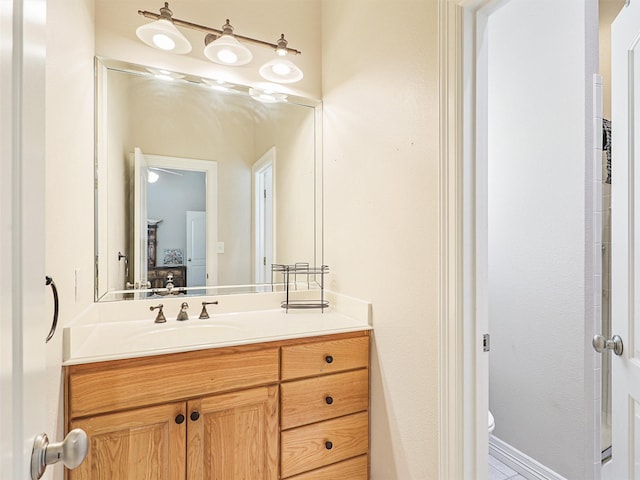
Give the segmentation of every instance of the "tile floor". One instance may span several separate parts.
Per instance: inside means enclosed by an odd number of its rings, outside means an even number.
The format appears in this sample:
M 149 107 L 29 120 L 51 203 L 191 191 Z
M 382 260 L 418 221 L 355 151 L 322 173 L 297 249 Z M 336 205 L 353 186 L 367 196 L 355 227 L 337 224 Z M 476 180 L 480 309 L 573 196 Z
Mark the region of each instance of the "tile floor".
M 488 464 L 489 462 L 488 473 L 488 479 L 491 480 L 528 480 L 519 474 L 515 471 L 509 467 L 505 465 L 495 458 L 489 455 Z

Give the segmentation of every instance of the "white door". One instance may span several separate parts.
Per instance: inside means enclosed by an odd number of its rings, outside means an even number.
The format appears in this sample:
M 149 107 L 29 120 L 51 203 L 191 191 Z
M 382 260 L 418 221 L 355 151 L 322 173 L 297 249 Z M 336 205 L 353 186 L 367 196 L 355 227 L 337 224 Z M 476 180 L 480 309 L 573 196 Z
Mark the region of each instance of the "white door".
M 273 175 L 272 166 L 270 163 L 257 173 L 256 180 L 257 212 L 254 225 L 256 237 L 256 275 L 255 282 L 259 284 L 270 281 L 270 274 L 271 266 L 274 260 L 273 249 L 273 184 L 272 179 Z
M 147 159 L 139 147 L 134 149 L 134 230 L 133 234 L 134 240 L 133 265 L 133 283 L 139 285 L 146 283 L 148 276 L 148 241 L 147 218 L 147 185 L 149 172 Z
M 640 187 L 636 192 L 636 187 L 640 185 L 640 141 L 637 145 L 635 140 L 640 139 L 640 1 L 632 0 L 628 7 L 624 8 L 612 25 L 612 268 L 612 334 L 621 336 L 624 346 L 622 355 L 612 355 L 612 457 L 611 470 L 603 469 L 603 479 L 640 479 L 640 324 L 635 323 L 640 313 L 640 251 L 636 253 L 635 248 L 640 246 Z
M 207 284 L 206 279 L 206 212 L 198 211 L 186 211 L 186 232 L 187 280 L 187 286 L 203 286 Z
M 47 405 L 45 394 L 45 341 L 51 319 L 45 315 L 46 295 L 44 261 L 45 162 L 44 99 L 45 60 L 44 51 L 46 1 L 42 0 L 20 0 L 3 3 L 0 19 L 0 104 L 0 189 L 2 204 L 0 211 L 0 271 L 0 413 L 0 478 L 29 480 L 31 452 L 35 436 L 43 432 L 53 433 L 56 419 L 46 419 L 46 413 L 53 411 Z
M 274 263 L 273 232 L 274 229 L 273 220 L 274 213 L 273 208 L 273 202 L 274 198 L 273 191 L 273 167 L 271 163 L 265 171 L 263 176 L 264 180 L 264 185 L 263 206 L 262 210 L 263 214 L 263 225 L 262 240 L 264 247 L 263 257 L 264 275 L 263 282 L 270 278 L 270 271 L 272 263 Z
M 271 266 L 275 261 L 275 147 L 272 147 L 259 159 L 252 165 L 254 202 L 253 209 L 254 263 L 254 281 L 257 285 L 271 281 Z

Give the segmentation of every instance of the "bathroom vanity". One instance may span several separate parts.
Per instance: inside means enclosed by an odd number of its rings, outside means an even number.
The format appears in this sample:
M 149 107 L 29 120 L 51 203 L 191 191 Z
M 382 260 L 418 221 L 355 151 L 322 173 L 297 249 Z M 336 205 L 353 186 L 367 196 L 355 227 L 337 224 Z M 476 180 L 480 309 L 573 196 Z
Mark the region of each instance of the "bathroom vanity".
M 187 72 L 176 72 L 171 83 L 157 78 L 157 71 L 147 66 L 100 58 L 96 62 L 96 250 L 95 306 L 83 320 L 64 330 L 65 429 L 83 428 L 91 441 L 86 461 L 66 475 L 68 480 L 364 480 L 368 479 L 369 423 L 369 305 L 351 298 L 325 298 L 322 238 L 322 161 L 318 137 L 321 120 L 321 103 L 288 94 L 266 104 L 253 88 L 225 82 L 223 94 L 217 81 Z M 193 278 L 196 267 L 188 248 L 195 241 L 176 237 L 175 232 L 195 231 L 185 223 L 189 213 L 204 214 L 200 283 Z M 193 187 L 178 187 L 176 179 L 203 173 L 205 190 L 198 197 L 200 206 L 173 208 Z M 206 320 L 195 318 L 199 301 L 223 298 Z M 184 260 L 158 262 L 159 252 L 185 251 Z M 173 286 L 186 286 L 182 299 L 166 288 L 168 272 L 173 274 Z M 148 311 L 162 305 L 167 323 L 156 324 Z M 164 186 L 157 196 L 149 172 L 163 176 Z M 273 269 L 279 265 L 306 265 L 305 271 L 294 271 Z M 179 311 L 193 316 L 185 322 L 174 316 Z M 303 314 L 299 308 L 321 307 Z M 178 307 L 190 303 L 191 311 Z
M 67 479 L 117 479 L 156 480 L 168 479 L 273 480 L 366 480 L 368 476 L 369 424 L 369 326 L 346 328 L 344 333 L 322 334 L 323 328 L 314 328 L 312 335 L 248 342 L 226 340 L 222 346 L 154 355 L 148 351 L 142 356 L 84 363 L 70 360 L 65 367 L 66 405 L 65 415 L 67 431 L 82 427 L 90 438 L 88 458 L 78 469 L 68 472 Z M 307 314 L 295 323 L 320 321 L 331 326 L 331 314 Z M 295 317 L 277 312 L 282 321 L 288 323 Z

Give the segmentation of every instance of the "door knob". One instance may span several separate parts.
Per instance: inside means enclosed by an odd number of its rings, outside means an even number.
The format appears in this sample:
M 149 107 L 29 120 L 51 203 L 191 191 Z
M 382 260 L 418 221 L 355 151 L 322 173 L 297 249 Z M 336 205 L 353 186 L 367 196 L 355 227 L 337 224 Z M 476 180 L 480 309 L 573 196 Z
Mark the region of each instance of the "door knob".
M 622 355 L 623 351 L 623 343 L 622 339 L 619 335 L 615 335 L 610 339 L 605 338 L 601 335 L 595 335 L 592 340 L 592 344 L 595 350 L 599 353 L 601 353 L 606 350 L 611 350 L 618 356 Z
M 41 478 L 45 471 L 47 466 L 62 461 L 67 468 L 73 469 L 79 466 L 85 459 L 88 449 L 88 441 L 86 433 L 81 429 L 75 429 L 70 431 L 62 442 L 50 444 L 47 435 L 43 433 L 37 436 L 34 441 L 31 459 L 31 476 L 32 480 L 37 480 Z

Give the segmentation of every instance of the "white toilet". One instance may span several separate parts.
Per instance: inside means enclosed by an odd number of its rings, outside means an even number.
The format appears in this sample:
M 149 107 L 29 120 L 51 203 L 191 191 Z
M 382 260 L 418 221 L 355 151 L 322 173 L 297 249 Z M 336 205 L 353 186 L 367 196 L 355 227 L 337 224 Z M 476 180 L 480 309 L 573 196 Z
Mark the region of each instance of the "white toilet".
M 489 410 L 488 415 L 488 433 L 491 434 L 495 428 L 495 421 L 493 416 L 491 412 Z

